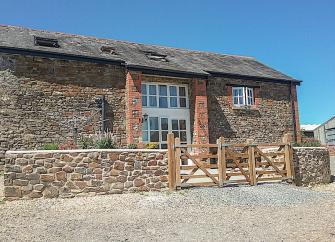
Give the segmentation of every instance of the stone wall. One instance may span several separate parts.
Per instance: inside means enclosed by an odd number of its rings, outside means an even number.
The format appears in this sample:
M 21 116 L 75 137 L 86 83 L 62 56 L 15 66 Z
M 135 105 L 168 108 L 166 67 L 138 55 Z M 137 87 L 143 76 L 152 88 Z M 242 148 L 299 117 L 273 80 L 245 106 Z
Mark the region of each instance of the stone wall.
M 209 135 L 211 143 L 215 143 L 217 138 L 223 136 L 227 142 L 243 142 L 247 139 L 252 138 L 257 142 L 261 143 L 265 142 L 270 143 L 281 141 L 283 134 L 289 132 L 293 132 L 293 117 L 290 96 L 290 85 L 287 84 L 263 81 L 246 80 L 218 77 L 213 77 L 208 82 L 207 89 L 208 97 Z M 231 86 L 237 85 L 254 87 L 255 102 L 256 106 L 249 109 L 233 107 L 232 102 Z
M 0 54 L 0 162 L 5 150 L 32 149 L 37 149 L 47 143 L 61 143 L 74 134 L 74 128 L 78 127 L 78 135 L 95 133 L 101 129 L 101 118 L 100 109 L 96 101 L 104 94 L 107 101 L 106 108 L 107 128 L 116 134 L 120 146 L 126 146 L 125 109 L 126 105 L 125 84 L 125 68 L 116 64 L 103 64 L 29 56 Z
M 36 198 L 43 197 L 47 198 L 62 197 L 71 197 L 85 195 L 97 195 L 144 191 L 159 191 L 167 187 L 167 150 L 73 150 L 67 151 L 8 151 L 6 154 L 5 175 L 4 173 L 5 190 L 4 188 L 5 199 L 10 200 Z
M 323 184 L 330 183 L 331 179 L 330 162 L 329 152 L 326 148 L 320 147 L 294 147 L 293 150 L 293 158 L 295 174 L 295 181 L 296 185 L 300 186 Z

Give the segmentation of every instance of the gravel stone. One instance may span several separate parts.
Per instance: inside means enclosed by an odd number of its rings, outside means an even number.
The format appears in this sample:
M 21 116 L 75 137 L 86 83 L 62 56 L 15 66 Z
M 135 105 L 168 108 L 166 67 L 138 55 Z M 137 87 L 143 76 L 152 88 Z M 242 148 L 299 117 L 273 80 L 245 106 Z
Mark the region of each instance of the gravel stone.
M 201 188 L 185 189 L 175 192 L 160 192 L 117 194 L 91 197 L 87 194 L 69 199 L 63 199 L 59 198 L 51 199 L 19 200 L 0 204 L 0 216 L 4 222 L 0 227 L 0 235 L 3 241 L 307 241 L 334 241 L 335 191 L 317 191 L 309 188 L 283 184 L 265 184 L 256 186 L 235 186 L 220 188 Z M 119 189 L 113 189 L 109 193 L 119 193 Z

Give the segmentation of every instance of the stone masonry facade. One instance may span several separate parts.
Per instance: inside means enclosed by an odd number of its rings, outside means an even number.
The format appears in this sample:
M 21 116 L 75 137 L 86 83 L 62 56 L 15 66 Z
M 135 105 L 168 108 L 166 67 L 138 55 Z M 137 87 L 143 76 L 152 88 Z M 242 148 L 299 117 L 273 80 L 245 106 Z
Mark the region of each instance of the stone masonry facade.
M 72 151 L 56 151 L 52 152 L 44 151 L 10 151 L 6 153 L 5 178 L 5 187 L 4 192 L 6 200 L 27 199 L 38 198 L 42 197 L 47 198 L 63 197 L 62 198 L 87 195 L 118 194 L 127 192 L 158 191 L 164 190 L 167 186 L 167 151 L 143 150 L 74 150 Z
M 250 137 L 257 142 L 263 142 L 268 143 L 279 142 L 284 133 L 290 132 L 293 133 L 294 129 L 293 115 L 290 94 L 290 84 L 276 83 L 275 82 L 235 79 L 229 78 L 217 77 L 209 80 L 207 85 L 208 101 L 209 133 L 209 138 L 211 143 L 215 142 L 218 137 L 223 136 L 227 142 L 243 142 Z M 248 86 L 254 88 L 255 102 L 255 106 L 248 108 L 237 108 L 232 105 L 232 86 Z
M 296 88 L 289 83 L 285 83 L 266 80 L 252 80 L 212 76 L 207 78 L 165 76 L 157 74 L 147 74 L 143 72 L 129 70 L 121 64 L 101 64 L 92 62 L 0 53 L 0 162 L 4 163 L 4 154 L 6 150 L 17 150 L 40 149 L 44 144 L 66 142 L 66 138 L 73 137 L 75 128 L 78 135 L 97 133 L 101 128 L 101 113 L 96 101 L 104 95 L 106 99 L 106 125 L 117 137 L 118 146 L 124 148 L 129 144 L 137 144 L 140 148 L 142 134 L 141 130 L 142 114 L 140 84 L 144 82 L 187 84 L 189 97 L 191 141 L 195 143 L 215 143 L 217 138 L 223 136 L 227 142 L 239 142 L 251 138 L 258 142 L 279 142 L 284 133 L 290 132 L 294 133 L 298 128 L 299 120 L 297 103 Z M 250 108 L 237 108 L 232 105 L 232 88 L 235 85 L 254 87 L 255 105 Z
M 321 184 L 326 184 L 331 182 L 330 156 L 327 148 L 321 147 L 294 147 L 293 150 L 293 159 L 295 174 L 295 183 L 300 186 L 316 185 Z
M 105 95 L 106 103 L 107 128 L 116 135 L 120 147 L 126 146 L 127 142 L 125 119 L 126 100 L 125 93 L 125 77 L 126 73 L 124 67 L 110 64 L 99 64 L 87 62 L 64 60 L 18 55 L 10 55 L 0 54 L 0 61 L 0 159 L 3 163 L 4 150 L 37 149 L 48 143 L 59 143 L 66 142 L 66 139 L 73 136 L 75 127 L 77 127 L 78 135 L 85 134 L 93 134 L 99 131 L 101 126 L 101 116 L 100 109 L 97 104 L 98 99 Z

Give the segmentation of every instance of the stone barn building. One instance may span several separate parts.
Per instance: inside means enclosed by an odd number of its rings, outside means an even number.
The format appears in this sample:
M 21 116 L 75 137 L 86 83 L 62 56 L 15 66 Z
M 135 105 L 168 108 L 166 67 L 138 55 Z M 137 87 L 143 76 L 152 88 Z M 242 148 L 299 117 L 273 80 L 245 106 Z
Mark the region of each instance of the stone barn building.
M 10 149 L 31 149 L 40 148 L 45 144 L 63 142 L 74 135 L 92 134 L 102 130 L 111 130 L 117 137 L 117 141 L 120 147 L 125 147 L 129 144 L 144 144 L 157 141 L 160 148 L 166 148 L 166 133 L 171 132 L 180 137 L 182 143 L 200 143 L 215 142 L 219 136 L 224 136 L 227 142 L 239 142 L 251 138 L 258 142 L 272 142 L 279 141 L 285 132 L 291 132 L 295 140 L 299 140 L 299 120 L 297 98 L 297 87 L 299 81 L 269 67 L 250 57 L 181 49 L 91 37 L 44 31 L 12 26 L 0 26 L 0 150 L 3 152 Z

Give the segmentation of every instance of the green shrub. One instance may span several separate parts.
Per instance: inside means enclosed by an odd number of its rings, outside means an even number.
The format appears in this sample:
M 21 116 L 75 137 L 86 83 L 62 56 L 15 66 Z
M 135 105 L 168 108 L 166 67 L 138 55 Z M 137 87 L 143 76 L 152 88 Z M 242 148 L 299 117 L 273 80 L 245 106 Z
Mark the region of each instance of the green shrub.
M 96 145 L 95 143 L 97 149 L 113 149 L 115 147 L 113 143 L 113 140 L 109 138 L 101 138 L 100 140 L 96 141 Z
M 315 140 L 313 141 L 303 141 L 300 143 L 295 143 L 294 142 L 293 147 L 320 147 L 321 145 L 321 143 L 319 141 Z
M 81 149 L 89 149 L 94 147 L 94 142 L 92 138 L 90 137 L 81 137 L 79 141 L 79 145 Z
M 127 148 L 130 149 L 137 149 L 138 148 L 137 144 L 128 144 Z
M 44 144 L 42 148 L 44 149 L 42 150 L 58 150 L 59 149 L 59 145 L 57 144 Z
M 159 143 L 149 143 L 145 145 L 145 148 L 150 149 L 158 149 L 159 147 Z

